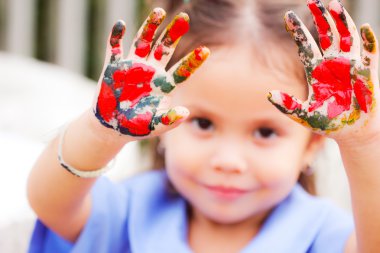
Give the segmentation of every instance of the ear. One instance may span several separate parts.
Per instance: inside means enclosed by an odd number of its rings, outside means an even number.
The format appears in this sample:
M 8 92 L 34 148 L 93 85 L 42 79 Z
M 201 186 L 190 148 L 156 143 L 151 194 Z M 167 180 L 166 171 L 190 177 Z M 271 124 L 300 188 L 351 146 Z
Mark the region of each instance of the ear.
M 325 143 L 326 137 L 323 136 L 318 134 L 312 133 L 306 147 L 304 157 L 304 165 L 306 166 L 311 164 L 314 160 L 317 153 L 323 148 Z

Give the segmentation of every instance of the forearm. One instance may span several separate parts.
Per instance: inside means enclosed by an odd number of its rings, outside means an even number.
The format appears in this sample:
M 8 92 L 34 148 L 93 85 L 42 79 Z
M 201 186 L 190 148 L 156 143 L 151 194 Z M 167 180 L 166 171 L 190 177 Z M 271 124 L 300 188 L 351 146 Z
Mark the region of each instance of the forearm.
M 89 196 L 89 192 L 96 179 L 85 179 L 77 177 L 68 172 L 60 165 L 57 157 L 59 137 L 56 137 L 46 148 L 38 159 L 31 172 L 29 177 L 28 188 L 28 197 L 32 207 L 43 222 L 58 233 L 67 239 L 71 240 L 75 240 L 85 223 L 89 214 L 91 205 Z M 115 131 L 101 126 L 91 112 L 87 112 L 69 124 L 63 141 L 62 150 L 63 156 L 66 162 L 77 169 L 82 170 L 96 170 L 106 165 L 119 151 L 123 147 L 125 140 L 121 140 Z
M 380 143 L 380 137 L 373 137 L 359 142 L 352 141 L 344 143 L 338 142 L 350 185 L 352 204 L 355 221 L 356 233 L 358 248 L 358 252 L 380 252 L 380 217 L 379 213 L 380 207 L 380 200 L 379 196 L 380 188 L 380 162 L 379 164 L 380 151 L 379 147 Z

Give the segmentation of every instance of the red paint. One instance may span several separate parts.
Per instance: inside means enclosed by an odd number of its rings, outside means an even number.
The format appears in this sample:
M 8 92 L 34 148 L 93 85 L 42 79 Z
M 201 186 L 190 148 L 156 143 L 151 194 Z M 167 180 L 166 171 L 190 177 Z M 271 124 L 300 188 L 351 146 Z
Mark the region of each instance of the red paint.
M 180 37 L 186 33 L 189 29 L 189 24 L 187 20 L 182 17 L 178 17 L 180 18 L 176 19 L 173 25 L 169 30 L 169 35 L 172 42 L 174 42 Z
M 329 117 L 330 119 L 334 118 L 338 116 L 343 112 L 347 110 L 346 109 L 343 105 L 337 104 L 339 103 L 335 100 L 331 102 L 330 103 L 327 109 L 328 118 Z
M 100 93 L 99 93 L 97 105 L 99 113 L 104 120 L 104 121 L 109 123 L 114 117 L 116 112 L 116 110 L 117 102 L 112 89 L 103 81 L 101 87 Z
M 111 38 L 111 42 L 110 43 L 113 49 L 114 48 L 119 48 L 120 46 L 120 39 L 118 38 Z
M 301 104 L 300 104 L 292 98 L 292 97 L 285 93 L 281 93 L 281 96 L 283 104 L 288 110 L 292 110 L 292 111 L 296 109 L 300 109 L 302 108 Z
M 130 69 L 126 70 L 119 70 L 115 71 L 113 75 L 114 85 L 114 89 L 123 88 L 123 89 L 119 98 L 121 102 L 128 101 L 132 102 L 133 107 L 142 97 L 149 95 L 152 89 L 150 83 L 153 77 L 155 72 L 155 68 L 139 63 L 135 63 Z
M 136 45 L 135 53 L 136 55 L 141 57 L 145 57 L 149 54 L 150 50 L 150 43 L 143 41 L 137 41 L 135 47 Z
M 355 81 L 354 88 L 354 92 L 361 110 L 365 112 L 366 113 L 368 112 L 372 103 L 372 93 L 366 86 L 362 80 L 359 79 Z
M 113 49 L 114 48 L 119 48 L 120 46 L 120 42 L 122 35 L 123 34 L 118 34 L 116 35 L 111 37 L 110 42 L 110 43 Z
M 335 101 L 328 104 L 328 117 L 333 118 L 350 109 L 351 104 L 352 90 L 350 70 L 350 60 L 345 58 L 337 58 L 330 60 L 325 60 L 313 70 L 312 77 L 317 80 L 312 86 L 314 92 L 315 100 L 308 110 L 311 112 L 322 106 L 324 102 L 334 96 Z
M 320 44 L 323 50 L 325 50 L 330 47 L 332 43 L 330 38 L 328 34 L 331 30 L 330 26 L 323 14 L 322 10 L 319 8 L 316 1 L 314 1 L 310 3 L 309 2 L 308 6 L 314 18 L 318 32 L 320 41 Z
M 162 117 L 161 120 L 162 124 L 166 125 L 170 125 L 172 123 L 168 116 L 166 115 Z
M 112 48 L 111 51 L 113 55 L 117 55 L 121 54 L 121 48 L 119 47 L 114 47 L 116 48 Z
M 203 51 L 203 47 L 199 47 L 195 49 L 194 52 L 195 58 L 197 61 L 201 61 L 203 59 L 201 55 L 202 51 Z
M 119 122 L 121 127 L 128 129 L 129 132 L 137 136 L 146 135 L 150 133 L 151 129 L 150 130 L 150 125 L 152 120 L 152 116 L 153 116 L 151 112 L 147 112 L 144 114 L 139 114 L 138 116 L 131 119 L 127 119 L 127 118 L 124 114 L 120 114 L 118 117 Z
M 141 37 L 141 40 L 144 40 L 148 42 L 152 42 L 155 32 L 158 27 L 158 25 L 154 23 L 149 23 L 145 28 L 143 33 Z
M 191 76 L 189 75 L 193 74 L 188 70 L 186 66 L 182 66 L 181 68 L 177 70 L 177 74 L 183 77 L 186 77 L 187 78 Z M 189 67 L 191 67 L 190 64 Z
M 154 56 L 156 60 L 161 60 L 163 55 L 163 46 L 161 43 L 156 49 L 154 53 Z
M 337 28 L 338 31 L 340 35 L 340 46 L 341 50 L 345 52 L 349 52 L 352 44 L 352 41 L 351 34 L 347 26 L 347 20 L 342 20 L 343 12 L 343 8 L 341 5 L 341 10 L 339 10 L 339 13 L 332 9 L 331 8 L 330 12 L 335 21 Z
M 136 45 L 135 54 L 141 57 L 145 57 L 149 54 L 152 40 L 156 30 L 158 27 L 158 25 L 154 23 L 150 23 L 145 26 L 143 31 L 142 32 L 141 37 L 137 40 Z

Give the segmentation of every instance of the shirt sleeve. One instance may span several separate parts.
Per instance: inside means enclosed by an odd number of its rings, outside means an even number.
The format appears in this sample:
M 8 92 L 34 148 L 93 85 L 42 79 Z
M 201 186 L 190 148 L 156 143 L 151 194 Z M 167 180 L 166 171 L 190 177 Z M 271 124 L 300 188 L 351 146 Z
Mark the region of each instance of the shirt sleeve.
M 128 188 L 121 184 L 114 184 L 108 179 L 102 176 L 95 184 L 91 192 L 92 202 L 91 214 L 77 241 L 74 243 L 69 242 L 58 235 L 47 227 L 39 220 L 37 220 L 32 236 L 28 253 L 63 253 L 70 252 L 74 253 L 95 252 L 101 253 L 118 252 L 129 252 L 128 231 L 128 227 L 127 223 L 128 217 L 128 199 L 129 193 Z

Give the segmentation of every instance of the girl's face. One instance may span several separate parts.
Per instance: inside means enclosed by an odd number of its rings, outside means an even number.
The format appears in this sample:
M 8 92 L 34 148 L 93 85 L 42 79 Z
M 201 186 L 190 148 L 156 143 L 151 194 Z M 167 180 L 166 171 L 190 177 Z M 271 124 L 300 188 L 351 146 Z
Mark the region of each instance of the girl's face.
M 275 73 L 255 60 L 247 47 L 234 47 L 214 50 L 206 62 L 189 81 L 177 89 L 173 95 L 173 104 L 187 107 L 190 111 L 190 116 L 182 125 L 164 135 L 161 140 L 165 148 L 166 168 L 171 181 L 179 193 L 187 199 L 195 212 L 215 222 L 229 224 L 240 222 L 252 218 L 263 217 L 277 204 L 285 198 L 295 184 L 302 169 L 311 161 L 316 141 L 308 131 L 283 115 L 267 101 L 266 95 L 270 90 L 279 89 L 304 99 L 305 95 L 305 84 L 291 77 L 284 76 L 277 78 Z

